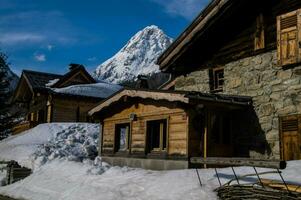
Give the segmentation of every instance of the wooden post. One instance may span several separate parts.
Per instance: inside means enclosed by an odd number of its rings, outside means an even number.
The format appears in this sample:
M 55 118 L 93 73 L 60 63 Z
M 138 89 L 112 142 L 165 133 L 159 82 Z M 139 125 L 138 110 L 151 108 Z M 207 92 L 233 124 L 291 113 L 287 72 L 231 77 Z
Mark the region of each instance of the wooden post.
M 207 143 L 208 127 L 208 116 L 209 116 L 206 110 L 205 119 L 205 123 L 204 132 L 204 136 L 203 151 L 203 158 L 206 159 L 207 157 Z M 207 166 L 208 165 L 204 164 L 204 168 L 207 168 Z

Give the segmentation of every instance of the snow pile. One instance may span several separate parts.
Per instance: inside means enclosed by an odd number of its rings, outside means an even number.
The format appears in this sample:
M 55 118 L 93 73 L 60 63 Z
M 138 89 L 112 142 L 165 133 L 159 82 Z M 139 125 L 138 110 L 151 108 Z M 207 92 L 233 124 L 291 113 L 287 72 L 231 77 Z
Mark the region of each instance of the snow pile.
M 86 156 L 94 154 L 97 142 L 96 137 L 99 133 L 99 126 L 95 124 L 80 123 L 76 124 L 72 123 L 51 123 L 47 124 L 42 124 L 32 129 L 26 131 L 18 135 L 10 137 L 0 142 L 0 160 L 8 161 L 15 160 L 21 165 L 28 168 L 34 169 L 40 165 L 56 157 L 63 157 L 65 154 L 70 159 L 74 156 L 82 156 L 77 160 L 80 160 Z
M 172 39 L 166 35 L 163 31 L 156 26 L 152 25 L 145 28 L 134 35 L 122 49 L 111 58 L 106 61 L 102 64 L 98 66 L 94 73 L 95 77 L 102 80 L 113 83 L 119 83 L 124 81 L 131 80 L 135 79 L 139 74 L 149 75 L 159 71 L 159 66 L 155 64 L 157 59 L 172 42 Z
M 114 84 L 104 83 L 106 82 L 102 82 L 100 83 L 93 84 L 89 84 L 73 85 L 68 87 L 62 88 L 53 88 L 52 90 L 57 93 L 69 94 L 74 95 L 78 95 L 91 97 L 106 98 L 116 92 L 122 89 L 122 87 L 118 85 Z
M 39 165 L 43 164 L 48 161 L 57 158 L 66 158 L 71 161 L 76 161 L 81 162 L 85 159 L 93 159 L 93 161 L 98 154 L 97 146 L 98 148 L 99 129 L 99 125 L 95 124 L 74 124 L 65 129 L 57 132 L 55 137 L 54 137 L 46 143 L 41 145 L 34 153 L 35 159 L 39 161 Z

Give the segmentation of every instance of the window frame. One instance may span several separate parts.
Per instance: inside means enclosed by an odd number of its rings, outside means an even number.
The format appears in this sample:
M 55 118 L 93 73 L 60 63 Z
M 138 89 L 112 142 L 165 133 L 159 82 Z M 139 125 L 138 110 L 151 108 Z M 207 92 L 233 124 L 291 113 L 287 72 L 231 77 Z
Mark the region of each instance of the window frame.
M 149 119 L 145 120 L 145 151 L 147 155 L 156 154 L 164 154 L 168 152 L 169 146 L 169 117 L 167 116 L 165 117 L 161 117 Z M 160 147 L 155 149 L 147 149 L 149 148 L 148 137 L 148 122 L 157 121 L 165 120 L 166 122 L 166 143 L 165 148 L 161 148 L 163 145 L 164 147 L 163 140 L 163 133 L 161 136 L 161 126 L 160 129 L 160 139 L 159 144 L 160 142 Z M 164 126 L 163 129 L 164 131 Z M 162 142 L 161 140 L 162 138 Z
M 216 67 L 209 70 L 209 76 L 210 92 L 214 92 L 213 93 L 217 92 L 221 92 L 223 91 L 225 79 L 224 74 L 224 67 Z M 222 80 L 221 78 L 220 80 L 217 75 L 219 71 L 222 71 L 223 76 Z M 219 84 L 219 81 L 223 80 L 223 84 Z
M 132 129 L 132 125 L 130 121 L 123 121 L 114 124 L 114 153 L 117 154 L 126 154 L 130 153 L 131 149 L 131 145 Z M 126 134 L 126 149 L 124 150 L 120 150 L 120 144 L 119 145 L 119 149 L 117 149 L 117 141 L 120 143 L 120 132 L 118 136 L 117 134 L 117 130 L 118 126 L 122 126 L 123 125 L 128 125 L 128 130 Z M 118 140 L 117 139 L 118 137 Z

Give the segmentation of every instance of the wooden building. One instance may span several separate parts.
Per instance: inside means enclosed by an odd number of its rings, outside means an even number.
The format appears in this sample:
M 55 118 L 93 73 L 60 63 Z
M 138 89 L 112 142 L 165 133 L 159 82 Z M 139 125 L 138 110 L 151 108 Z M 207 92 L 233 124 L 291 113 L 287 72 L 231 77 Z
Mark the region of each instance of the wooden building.
M 301 159 L 301 122 L 300 118 L 301 108 L 301 0 L 213 0 L 161 56 L 158 61 L 162 72 L 171 73 L 178 78 L 172 83 L 175 90 L 183 90 L 217 94 L 237 95 L 250 96 L 253 101 L 254 115 L 249 116 L 250 121 L 253 125 L 241 129 L 241 133 L 236 139 L 237 143 L 243 144 L 250 150 L 247 156 L 257 158 L 279 158 L 287 160 Z
M 88 113 L 101 121 L 102 127 L 102 134 L 100 134 L 100 154 L 103 160 L 114 165 L 125 165 L 133 167 L 140 167 L 150 169 L 178 169 L 190 167 L 188 158 L 192 156 L 240 156 L 240 152 L 234 151 L 238 148 L 234 142 L 237 126 L 233 123 L 233 119 L 240 120 L 244 120 L 241 116 L 244 112 L 248 112 L 252 103 L 250 98 L 244 97 L 209 94 L 197 93 L 139 89 L 124 89 L 103 101 Z
M 85 122 L 89 121 L 87 112 L 103 99 L 121 88 L 118 86 L 113 86 L 111 92 L 105 91 L 106 83 L 97 83 L 85 69 L 82 65 L 74 64 L 70 64 L 70 71 L 64 75 L 52 74 L 48 73 L 24 70 L 22 74 L 14 95 L 14 101 L 27 110 L 27 121 L 16 126 L 16 131 L 18 132 L 41 123 L 52 122 Z M 94 90 L 94 94 L 89 94 L 90 90 Z

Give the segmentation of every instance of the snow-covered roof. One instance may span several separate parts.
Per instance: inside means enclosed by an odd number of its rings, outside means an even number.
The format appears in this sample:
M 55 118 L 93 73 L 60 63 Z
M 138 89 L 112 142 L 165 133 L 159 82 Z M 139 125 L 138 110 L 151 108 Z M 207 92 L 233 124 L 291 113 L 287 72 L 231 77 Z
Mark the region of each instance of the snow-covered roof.
M 106 98 L 109 96 L 122 89 L 122 86 L 114 84 L 104 83 L 106 82 L 102 82 L 100 83 L 90 84 L 86 84 L 74 85 L 62 88 L 51 88 L 52 91 L 56 93 L 62 94 L 66 94 L 73 95 L 91 97 L 102 98 Z
M 58 79 L 51 79 L 53 80 L 49 80 L 49 82 L 44 85 L 47 87 L 51 87 L 52 86 L 60 80 Z

